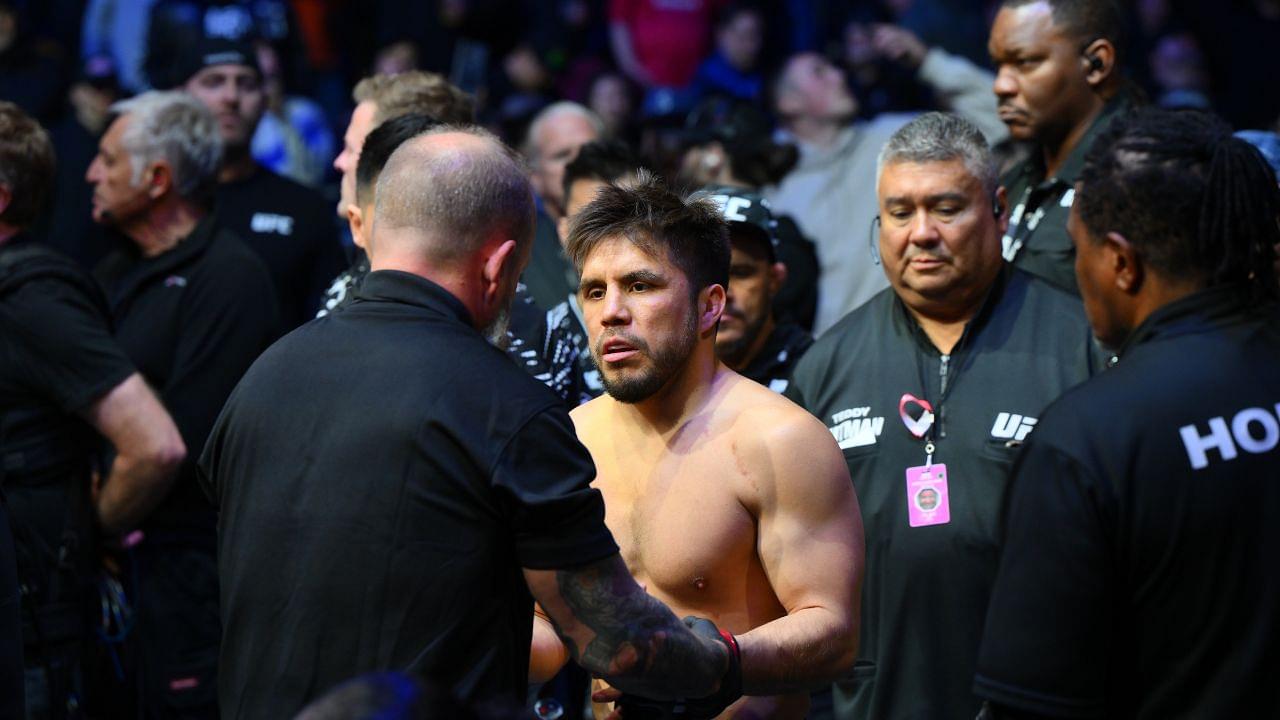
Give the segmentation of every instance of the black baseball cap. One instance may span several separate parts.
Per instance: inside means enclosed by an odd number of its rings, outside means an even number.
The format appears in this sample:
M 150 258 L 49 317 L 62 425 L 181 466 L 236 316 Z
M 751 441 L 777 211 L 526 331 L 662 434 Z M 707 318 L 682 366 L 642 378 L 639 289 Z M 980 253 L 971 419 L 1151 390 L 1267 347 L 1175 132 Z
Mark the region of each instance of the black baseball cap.
M 184 84 L 204 68 L 220 65 L 241 65 L 251 67 L 261 78 L 261 70 L 258 63 L 257 53 L 252 43 L 244 39 L 232 39 L 217 37 L 204 37 L 180 55 L 173 76 L 177 85 Z
M 756 232 L 765 243 L 771 263 L 777 259 L 778 240 L 776 231 L 777 223 L 768 200 L 759 193 L 743 188 L 719 185 L 706 187 L 704 191 L 712 201 L 718 205 L 726 221 L 735 226 L 748 228 Z

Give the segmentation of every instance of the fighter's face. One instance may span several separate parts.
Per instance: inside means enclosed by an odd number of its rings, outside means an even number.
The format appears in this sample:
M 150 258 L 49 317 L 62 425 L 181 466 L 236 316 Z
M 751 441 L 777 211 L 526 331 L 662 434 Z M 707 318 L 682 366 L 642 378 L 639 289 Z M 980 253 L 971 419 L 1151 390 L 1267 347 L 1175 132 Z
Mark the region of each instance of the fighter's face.
M 999 113 L 1014 139 L 1047 142 L 1060 141 L 1086 116 L 1091 106 L 1092 90 L 1087 81 L 1088 63 L 1082 56 L 1079 42 L 1068 36 L 1054 24 L 1049 3 L 1042 1 L 1016 7 L 1007 7 L 1000 10 L 994 22 L 989 39 L 989 51 L 998 72 L 992 89 L 997 97 Z
M 372 130 L 377 107 L 375 103 L 368 101 L 358 103 L 353 111 L 348 127 L 343 138 L 343 148 L 333 163 L 334 168 L 342 174 L 340 184 L 340 199 L 337 210 L 340 217 L 347 217 L 347 207 L 356 203 L 355 190 L 355 177 L 361 150 L 366 137 Z
M 927 304 L 937 307 L 970 300 L 975 291 L 986 285 L 1000 267 L 1000 220 L 995 217 L 991 198 L 986 195 L 982 182 L 969 171 L 961 159 L 940 162 L 895 162 L 883 166 L 878 188 L 881 227 L 879 245 L 885 272 L 896 293 L 912 308 Z
M 86 173 L 86 180 L 93 185 L 92 206 L 92 218 L 96 223 L 117 226 L 125 224 L 145 211 L 150 205 L 147 188 L 149 168 L 145 169 L 138 183 L 134 184 L 131 156 L 122 143 L 123 134 L 131 121 L 131 116 L 125 115 L 118 118 L 111 124 L 99 143 L 99 148 Z
M 259 74 L 254 68 L 242 65 L 215 65 L 203 69 L 190 78 L 185 85 L 186 91 L 198 99 L 212 111 L 217 119 L 224 143 L 228 148 L 237 149 L 247 148 L 265 109 L 265 96 Z
M 817 119 L 838 120 L 850 117 L 856 113 L 857 105 L 847 86 L 844 73 L 822 57 L 814 53 L 805 53 L 794 57 L 788 63 L 784 72 L 784 82 L 777 101 L 779 113 L 787 117 L 808 117 Z
M 776 263 L 771 262 L 763 252 L 750 252 L 753 248 L 738 241 L 740 230 L 734 229 L 732 237 L 733 241 L 726 305 L 716 336 L 716 348 L 718 356 L 731 366 L 738 366 L 754 344 L 765 327 L 772 311 L 772 302 L 781 284 L 780 272 Z
M 1067 229 L 1076 249 L 1075 262 L 1076 276 L 1087 318 L 1098 341 L 1105 347 L 1116 348 L 1122 343 L 1130 330 L 1121 319 L 1117 304 L 1116 279 L 1114 272 L 1109 270 L 1110 265 L 1103 244 L 1093 238 L 1078 213 L 1077 206 L 1073 205 L 1068 214 Z
M 618 401 L 629 403 L 640 402 L 664 388 L 686 364 L 698 340 L 698 317 L 689 282 L 683 272 L 665 257 L 653 257 L 622 236 L 604 241 L 591 251 L 583 265 L 579 297 L 587 327 L 592 353 L 607 392 Z
M 575 113 L 564 113 L 551 117 L 540 127 L 536 141 L 536 155 L 531 181 L 539 195 L 555 213 L 563 214 L 564 203 L 563 190 L 564 167 L 575 158 L 580 146 L 599 139 L 595 127 L 585 118 Z

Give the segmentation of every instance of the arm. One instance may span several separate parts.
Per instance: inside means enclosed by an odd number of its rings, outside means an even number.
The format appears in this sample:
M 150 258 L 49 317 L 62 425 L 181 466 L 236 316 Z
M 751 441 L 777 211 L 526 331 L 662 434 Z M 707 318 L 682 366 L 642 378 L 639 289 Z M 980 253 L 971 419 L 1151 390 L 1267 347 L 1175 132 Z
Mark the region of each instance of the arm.
M 116 454 L 107 478 L 93 488 L 94 503 L 100 525 L 109 534 L 119 534 L 136 526 L 167 494 L 175 471 L 186 455 L 186 448 L 171 418 L 138 373 L 134 373 L 82 411 L 82 416 L 113 444 Z
M 999 118 L 996 101 L 992 88 L 995 79 L 993 74 L 961 57 L 951 55 L 938 48 L 928 48 L 910 31 L 894 25 L 877 25 L 873 37 L 873 42 L 879 52 L 888 59 L 917 70 L 920 81 L 932 89 L 940 103 L 947 109 L 963 116 L 975 123 L 992 144 L 1007 138 L 1007 128 Z
M 604 677 L 619 690 L 661 700 L 708 696 L 716 691 L 729 663 L 725 644 L 693 634 L 664 604 L 648 595 L 635 582 L 617 553 L 573 569 L 549 570 L 523 569 L 526 581 L 535 598 L 547 614 L 574 661 L 593 674 Z
M 768 468 L 760 481 L 758 551 L 768 578 L 787 615 L 738 636 L 742 656 L 743 690 L 747 695 L 769 695 L 804 690 L 835 680 L 851 667 L 857 652 L 864 550 L 860 510 L 844 459 L 829 432 L 811 417 L 796 407 L 793 416 L 778 425 L 759 443 L 758 456 L 749 460 L 755 467 Z
M 619 68 L 631 79 L 646 88 L 653 86 L 654 82 L 645 68 L 640 63 L 634 51 L 629 29 L 623 22 L 611 21 L 609 25 L 609 35 L 612 52 Z
M 556 675 L 569 659 L 568 650 L 558 636 L 550 619 L 542 609 L 535 605 L 534 611 L 528 680 L 530 684 L 547 682 Z

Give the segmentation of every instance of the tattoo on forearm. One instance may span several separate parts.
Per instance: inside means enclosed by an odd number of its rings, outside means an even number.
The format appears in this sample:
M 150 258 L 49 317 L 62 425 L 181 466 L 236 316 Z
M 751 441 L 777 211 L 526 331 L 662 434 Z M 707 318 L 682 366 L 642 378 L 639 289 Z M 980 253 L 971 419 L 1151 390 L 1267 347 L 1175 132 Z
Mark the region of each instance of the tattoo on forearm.
M 615 678 L 632 678 L 673 691 L 681 687 L 703 688 L 722 671 L 702 643 L 685 629 L 682 622 L 663 604 L 642 591 L 638 592 L 621 562 L 605 562 L 556 574 L 561 596 L 576 618 L 596 634 L 584 649 L 560 632 L 571 654 L 580 665 L 594 673 Z

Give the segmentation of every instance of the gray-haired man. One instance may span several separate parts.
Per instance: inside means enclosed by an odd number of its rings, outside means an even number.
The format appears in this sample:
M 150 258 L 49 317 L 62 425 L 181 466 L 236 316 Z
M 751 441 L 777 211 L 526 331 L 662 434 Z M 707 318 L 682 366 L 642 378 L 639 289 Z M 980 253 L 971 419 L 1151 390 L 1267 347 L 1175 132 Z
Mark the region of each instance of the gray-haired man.
M 868 542 L 862 602 L 862 643 L 855 673 L 835 688 L 836 715 L 845 718 L 972 718 L 979 708 L 970 688 L 998 551 L 1000 510 L 1012 459 L 1044 407 L 1068 388 L 1086 379 L 1096 368 L 1087 322 L 1075 298 L 1006 264 L 1001 257 L 1005 194 L 998 186 L 989 148 L 976 126 L 953 115 L 930 112 L 893 133 L 878 161 L 879 255 L 890 286 L 824 334 L 799 363 L 786 394 L 824 421 L 842 448 L 862 506 Z
M 208 210 L 223 149 L 216 119 L 200 102 L 181 92 L 151 92 L 113 106 L 118 115 L 105 134 L 86 177 L 93 185 L 93 220 L 113 227 L 132 242 L 105 257 L 95 273 L 106 289 L 119 344 L 171 413 L 189 453 L 169 493 L 140 524 L 141 539 L 132 552 L 138 579 L 136 634 L 145 714 L 149 717 L 217 717 L 214 696 L 218 636 L 214 511 L 195 484 L 194 463 L 222 406 L 243 373 L 273 337 L 277 322 L 275 293 L 267 270 L 255 253 L 216 223 Z

